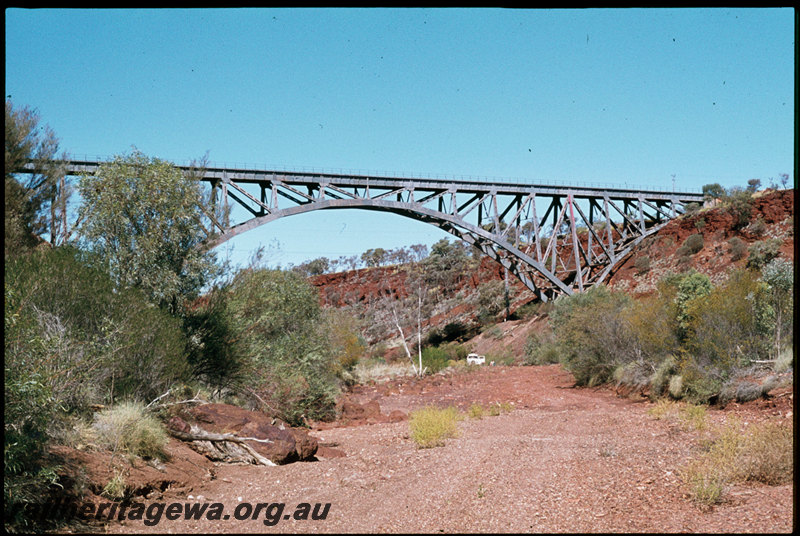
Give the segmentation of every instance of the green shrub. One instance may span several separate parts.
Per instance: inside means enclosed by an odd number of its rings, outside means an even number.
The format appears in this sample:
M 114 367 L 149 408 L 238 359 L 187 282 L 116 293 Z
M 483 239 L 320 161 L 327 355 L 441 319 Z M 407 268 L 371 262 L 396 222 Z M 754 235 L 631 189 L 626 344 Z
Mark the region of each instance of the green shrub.
M 726 379 L 734 368 L 747 368 L 753 359 L 768 359 L 774 323 L 774 312 L 770 305 L 767 285 L 758 280 L 757 274 L 747 270 L 737 270 L 731 273 L 726 283 L 701 298 L 687 303 L 686 312 L 687 337 L 684 345 L 692 355 L 698 370 L 704 375 L 714 372 L 720 379 Z
M 436 373 L 448 367 L 448 363 L 451 359 L 451 356 L 445 348 L 439 347 L 428 347 L 422 349 L 422 362 L 424 367 L 427 367 L 429 373 Z
M 763 235 L 766 231 L 766 225 L 763 219 L 760 216 L 756 221 L 750 224 L 749 229 L 751 233 L 757 236 Z
M 723 187 L 718 183 L 711 183 L 703 186 L 702 191 L 706 199 L 717 199 L 722 197 L 725 195 L 725 191 Z
M 737 261 L 743 258 L 747 252 L 747 245 L 741 238 L 737 237 L 733 237 L 728 240 L 729 250 L 732 257 L 731 260 L 733 261 Z
M 189 339 L 187 360 L 191 368 L 193 376 L 214 389 L 220 390 L 238 387 L 244 379 L 246 364 L 239 346 L 227 308 L 227 293 L 215 287 L 184 316 L 184 325 Z
M 205 284 L 213 281 L 223 271 L 216 261 L 216 252 L 202 245 L 208 234 L 204 226 L 211 223 L 206 214 L 213 213 L 224 222 L 228 216 L 204 194 L 201 182 L 193 173 L 186 173 L 170 162 L 148 157 L 134 148 L 132 155 L 118 155 L 111 161 L 101 163 L 92 175 L 82 174 L 77 186 L 81 201 L 81 222 L 79 230 L 82 243 L 101 258 L 101 263 L 118 288 L 138 288 L 148 301 L 173 314 L 182 314 L 186 299 L 197 297 Z
M 689 254 L 695 254 L 702 250 L 704 246 L 703 236 L 699 234 L 692 234 L 684 241 L 683 246 L 685 246 L 689 252 Z
M 473 403 L 470 407 L 468 411 L 468 417 L 475 419 L 482 419 L 485 414 L 485 410 L 484 410 L 483 406 L 478 403 Z
M 465 360 L 469 353 L 469 349 L 463 345 L 459 344 L 450 343 L 446 348 L 454 360 Z
M 678 333 L 682 339 L 686 338 L 689 327 L 693 317 L 693 305 L 712 292 L 712 285 L 709 277 L 704 274 L 692 270 L 682 275 L 676 281 L 676 290 L 674 301 L 677 309 L 676 316 Z
M 751 193 L 740 188 L 732 188 L 724 199 L 725 210 L 733 217 L 733 229 L 740 229 L 744 227 L 749 223 L 752 207 L 752 198 Z
M 774 344 L 773 355 L 779 360 L 783 347 L 792 347 L 793 335 L 793 306 L 794 270 L 792 262 L 779 258 L 774 258 L 762 270 L 762 281 L 767 284 L 768 289 L 769 303 L 774 314 L 774 327 L 773 338 Z
M 44 455 L 55 435 L 62 434 L 73 415 L 88 414 L 90 404 L 126 397 L 150 401 L 187 377 L 188 367 L 184 351 L 186 342 L 179 320 L 150 305 L 139 291 L 114 289 L 109 277 L 91 264 L 85 255 L 71 247 L 47 248 L 5 262 L 5 455 L 4 490 L 9 523 L 15 526 L 25 526 L 25 506 L 45 500 L 48 489 L 57 479 L 54 467 Z
M 749 179 L 748 182 L 747 180 L 748 184 L 747 190 L 751 192 L 755 192 L 759 190 L 761 186 L 761 180 L 756 178 L 753 179 Z
M 477 289 L 478 296 L 476 304 L 478 312 L 478 319 L 481 324 L 491 321 L 503 308 L 505 304 L 505 285 L 503 281 L 497 280 L 493 280 L 479 285 Z
M 60 416 L 48 385 L 50 381 L 40 373 L 32 363 L 11 358 L 7 352 L 5 361 L 4 454 L 4 521 L 6 530 L 10 532 L 33 530 L 37 522 L 26 514 L 27 510 L 41 504 L 46 500 L 49 488 L 57 482 L 57 466 L 45 458 L 49 429 Z M 8 314 L 9 296 L 6 288 L 6 319 L 5 326 L 6 348 L 9 344 L 9 337 L 15 338 L 23 335 L 26 329 L 18 325 L 23 319 Z M 32 341 L 30 348 L 39 354 L 29 353 L 28 357 L 33 361 L 46 356 L 46 349 Z
M 432 407 L 428 407 L 413 411 L 409 415 L 409 425 L 412 438 L 419 448 L 430 448 L 444 445 L 446 439 L 457 437 L 458 433 L 458 428 L 457 424 L 460 418 L 458 411 L 454 406 L 444 409 Z
M 630 298 L 622 292 L 612 292 L 603 285 L 597 285 L 585 292 L 558 298 L 551 318 L 556 336 L 563 350 L 561 361 L 565 368 L 574 375 L 577 385 L 599 385 L 609 380 L 617 366 L 627 361 L 626 356 L 631 347 L 631 333 L 621 314 L 630 302 Z
M 367 344 L 360 332 L 360 325 L 356 317 L 341 309 L 326 308 L 324 312 L 323 319 L 326 326 L 326 337 L 338 365 L 336 368 L 338 373 L 351 372 L 367 351 Z
M 685 386 L 685 399 L 692 403 L 699 404 L 706 404 L 711 402 L 720 393 L 722 386 L 722 379 L 704 375 L 702 373 L 696 374 L 685 374 L 688 379 L 684 382 Z
M 121 397 L 131 397 L 149 401 L 166 391 L 173 384 L 186 379 L 189 371 L 185 353 L 186 339 L 179 320 L 148 303 L 140 291 L 133 289 L 115 289 L 109 277 L 90 264 L 90 259 L 75 249 L 60 247 L 35 253 L 6 264 L 5 285 L 24 298 L 19 305 L 20 311 L 34 322 L 36 332 L 50 349 L 47 359 L 38 363 L 45 378 L 50 378 L 53 397 L 67 410 L 83 411 L 88 404 L 106 402 Z M 13 360 L 18 353 L 22 357 L 26 351 L 24 345 L 9 348 Z
M 651 266 L 651 259 L 647 256 L 640 256 L 635 260 L 634 265 L 636 269 L 638 274 L 641 275 L 649 271 Z
M 250 269 L 238 273 L 229 287 L 225 289 L 229 294 L 226 301 L 226 309 L 233 335 L 243 360 L 246 381 L 240 389 L 254 405 L 294 425 L 302 425 L 305 418 L 319 420 L 335 417 L 335 401 L 340 389 L 336 371 L 337 360 L 326 337 L 326 325 L 319 302 L 318 292 L 300 275 L 289 271 L 258 269 Z
M 164 459 L 166 455 L 165 448 L 169 440 L 169 436 L 160 421 L 152 415 L 148 414 L 143 404 L 135 402 L 123 402 L 101 412 L 96 416 L 92 426 L 97 435 L 98 445 L 113 452 L 137 456 L 144 458 L 155 458 Z
M 104 487 L 101 494 L 106 497 L 113 500 L 119 501 L 125 498 L 128 488 L 125 481 L 124 476 L 121 472 L 116 472 L 114 476 Z
M 652 296 L 632 301 L 621 314 L 621 318 L 630 333 L 630 346 L 627 350 L 626 360 L 636 362 L 641 365 L 641 372 L 648 377 L 666 358 L 677 353 L 679 345 L 676 316 L 677 307 L 668 297 L 658 296 Z
M 560 359 L 560 352 L 558 343 L 556 341 L 551 331 L 545 334 L 539 334 L 533 333 L 528 336 L 524 349 L 524 358 L 523 363 L 527 365 L 543 365 L 547 364 L 558 363 Z
M 749 253 L 747 264 L 748 268 L 759 270 L 779 255 L 782 240 L 775 238 L 754 242 L 748 249 Z

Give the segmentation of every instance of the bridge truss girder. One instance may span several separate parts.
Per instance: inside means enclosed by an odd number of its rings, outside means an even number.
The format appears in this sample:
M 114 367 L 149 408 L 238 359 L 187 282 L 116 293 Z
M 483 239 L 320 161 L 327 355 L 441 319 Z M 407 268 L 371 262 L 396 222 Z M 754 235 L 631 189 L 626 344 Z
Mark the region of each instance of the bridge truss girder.
M 436 226 L 470 244 L 505 267 L 544 302 L 559 294 L 571 294 L 603 281 L 644 238 L 656 232 L 670 219 L 683 212 L 688 202 L 702 202 L 702 194 L 682 194 L 613 189 L 541 186 L 439 180 L 207 169 L 203 180 L 210 181 L 220 203 L 234 202 L 251 216 L 240 223 L 216 222 L 217 233 L 209 237 L 207 244 L 210 249 L 242 233 L 279 218 L 316 210 L 361 209 L 391 212 Z M 539 206 L 544 201 L 543 216 Z
M 213 225 L 203 246 L 211 249 L 240 234 L 280 218 L 316 210 L 355 209 L 386 211 L 434 225 L 472 245 L 505 267 L 541 299 L 545 301 L 559 294 L 572 294 L 603 281 L 633 250 L 645 238 L 653 234 L 671 219 L 684 212 L 687 203 L 703 203 L 703 194 L 648 191 L 630 189 L 557 186 L 459 180 L 447 181 L 423 178 L 419 179 L 220 168 L 199 169 L 179 165 L 186 174 L 211 184 L 213 201 L 221 205 L 220 217 L 207 214 Z M 69 175 L 94 174 L 103 161 L 69 161 L 66 168 Z M 230 222 L 231 207 L 239 207 L 249 216 L 238 222 Z M 31 162 L 18 172 L 29 173 L 34 169 Z

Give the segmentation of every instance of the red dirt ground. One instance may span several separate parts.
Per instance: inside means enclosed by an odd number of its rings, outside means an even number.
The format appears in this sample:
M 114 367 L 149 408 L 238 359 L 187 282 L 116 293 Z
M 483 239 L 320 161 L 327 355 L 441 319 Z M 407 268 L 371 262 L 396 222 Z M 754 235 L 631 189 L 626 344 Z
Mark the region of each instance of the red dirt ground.
M 688 460 L 701 454 L 704 432 L 687 431 L 674 422 L 654 419 L 647 411 L 653 405 L 643 397 L 619 398 L 611 389 L 574 389 L 572 377 L 558 365 L 535 367 L 480 367 L 476 370 L 362 386 L 347 395 L 347 400 L 361 404 L 376 401 L 383 413 L 412 410 L 431 404 L 467 409 L 473 404 L 510 403 L 515 409 L 500 415 L 460 421 L 460 436 L 435 449 L 418 449 L 410 438 L 407 421 L 318 428 L 311 432 L 323 447 L 318 460 L 273 467 L 212 464 L 203 462 L 177 441 L 170 447 L 185 469 L 193 462 L 195 469 L 164 490 L 152 491 L 149 501 L 220 502 L 230 514 L 240 502 L 284 502 L 289 513 L 300 503 L 332 503 L 327 520 L 283 520 L 269 528 L 260 520 L 192 521 L 166 521 L 149 528 L 140 521 L 110 524 L 102 530 L 112 533 L 350 532 L 791 532 L 793 528 L 793 485 L 734 484 L 727 490 L 723 504 L 703 509 L 690 499 L 678 473 Z M 787 387 L 767 400 L 709 410 L 707 420 L 712 427 L 737 413 L 747 423 L 770 419 L 792 422 L 794 392 Z

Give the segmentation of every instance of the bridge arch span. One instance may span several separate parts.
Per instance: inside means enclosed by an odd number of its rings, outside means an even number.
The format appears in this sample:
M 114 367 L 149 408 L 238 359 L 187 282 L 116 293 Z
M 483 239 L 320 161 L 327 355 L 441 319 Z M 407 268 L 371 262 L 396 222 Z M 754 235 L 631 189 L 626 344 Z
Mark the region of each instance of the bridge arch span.
M 210 167 L 199 169 L 187 166 L 177 166 L 187 175 L 210 184 L 215 202 L 227 208 L 236 207 L 245 217 L 231 223 L 228 209 L 221 220 L 209 214 L 214 226 L 203 247 L 212 248 L 242 233 L 278 219 L 317 210 L 358 209 L 389 212 L 434 225 L 476 247 L 508 269 L 543 301 L 559 294 L 573 294 L 602 281 L 642 240 L 685 211 L 689 203 L 704 203 L 700 192 L 671 192 L 625 188 L 531 184 L 469 180 L 445 180 Z M 70 175 L 94 174 L 103 161 L 69 161 L 66 166 Z M 33 173 L 33 164 L 29 163 L 20 173 Z
M 572 290 L 541 263 L 535 260 L 508 241 L 482 228 L 467 222 L 455 216 L 406 202 L 383 201 L 378 204 L 368 199 L 332 199 L 313 203 L 308 203 L 278 210 L 233 226 L 209 239 L 206 244 L 207 248 L 212 249 L 237 236 L 278 219 L 319 210 L 356 209 L 389 212 L 421 222 L 431 224 L 478 248 L 485 254 L 507 268 L 525 283 L 530 289 L 540 295 L 540 290 L 531 279 L 524 268 L 517 265 L 521 262 L 537 271 L 561 292 L 572 295 Z M 539 297 L 547 300 L 546 294 Z

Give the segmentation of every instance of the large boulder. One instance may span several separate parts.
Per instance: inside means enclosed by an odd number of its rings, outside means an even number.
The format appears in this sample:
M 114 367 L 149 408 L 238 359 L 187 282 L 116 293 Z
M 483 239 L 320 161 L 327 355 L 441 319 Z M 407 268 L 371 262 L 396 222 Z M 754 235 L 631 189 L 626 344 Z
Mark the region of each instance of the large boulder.
M 277 464 L 283 464 L 314 459 L 318 446 L 317 440 L 303 430 L 293 428 L 280 421 L 260 412 L 252 411 L 228 404 L 204 404 L 187 410 L 167 422 L 168 429 L 183 434 L 192 434 L 198 437 L 204 433 L 219 434 L 230 434 L 239 438 L 254 438 L 244 443 L 262 456 Z M 231 462 L 254 462 L 253 456 L 238 443 L 226 441 L 210 441 L 196 440 L 191 442 L 192 447 L 212 459 Z

